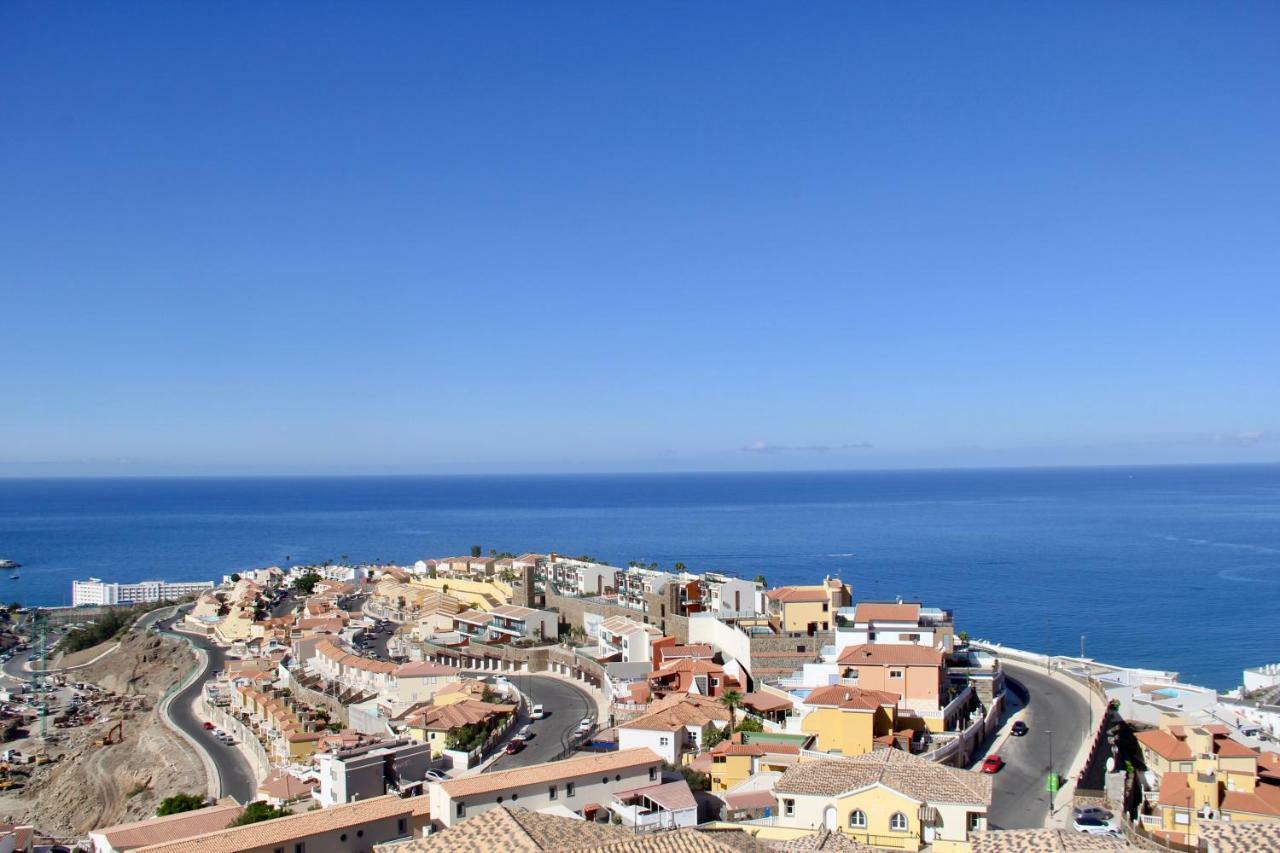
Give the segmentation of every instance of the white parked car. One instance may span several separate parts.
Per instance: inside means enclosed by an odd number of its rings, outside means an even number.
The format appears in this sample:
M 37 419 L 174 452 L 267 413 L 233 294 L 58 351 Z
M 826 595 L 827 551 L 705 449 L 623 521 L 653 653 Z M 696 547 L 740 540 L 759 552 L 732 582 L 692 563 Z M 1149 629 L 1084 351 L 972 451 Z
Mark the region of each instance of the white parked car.
M 546 715 L 543 705 L 539 704 L 532 705 L 530 712 L 530 717 L 535 720 L 543 719 Z
M 1120 832 L 1116 825 L 1112 822 L 1095 817 L 1076 817 L 1073 822 L 1074 829 L 1079 832 L 1094 835 L 1120 836 Z
M 593 718 L 587 717 L 580 722 L 578 726 L 578 731 L 584 733 L 591 730 L 593 726 Z

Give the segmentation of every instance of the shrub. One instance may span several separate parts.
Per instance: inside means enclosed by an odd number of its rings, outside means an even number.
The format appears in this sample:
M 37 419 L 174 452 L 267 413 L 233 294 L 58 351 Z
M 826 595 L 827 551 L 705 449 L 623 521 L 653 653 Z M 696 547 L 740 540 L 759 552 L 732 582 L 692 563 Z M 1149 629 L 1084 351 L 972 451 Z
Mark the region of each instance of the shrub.
M 282 809 L 271 806 L 264 801 L 255 801 L 248 804 L 237 819 L 232 822 L 231 826 L 241 826 L 285 816 L 290 814 Z
M 205 806 L 205 799 L 193 794 L 179 793 L 163 799 L 157 809 L 156 816 L 161 817 L 202 808 Z

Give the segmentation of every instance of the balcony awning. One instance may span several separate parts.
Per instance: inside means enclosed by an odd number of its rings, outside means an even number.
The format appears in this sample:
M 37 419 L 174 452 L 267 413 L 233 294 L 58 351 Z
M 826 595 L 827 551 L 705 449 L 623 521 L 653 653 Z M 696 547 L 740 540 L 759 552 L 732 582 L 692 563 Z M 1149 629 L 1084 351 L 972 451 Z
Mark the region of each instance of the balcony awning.
M 940 816 L 936 807 L 926 805 L 922 805 L 919 810 L 919 819 L 923 825 L 934 825 L 940 822 Z

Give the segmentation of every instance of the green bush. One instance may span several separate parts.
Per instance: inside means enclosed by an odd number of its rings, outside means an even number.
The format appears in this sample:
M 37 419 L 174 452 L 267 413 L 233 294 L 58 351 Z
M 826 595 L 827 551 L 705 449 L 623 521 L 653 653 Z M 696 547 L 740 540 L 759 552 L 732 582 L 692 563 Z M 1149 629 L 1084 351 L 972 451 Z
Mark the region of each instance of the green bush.
M 193 794 L 179 793 L 163 799 L 157 808 L 156 815 L 161 817 L 199 809 L 205 807 L 205 799 Z
M 231 826 L 241 826 L 286 816 L 290 813 L 271 806 L 264 801 L 255 801 L 248 804 L 238 818 L 232 822 Z

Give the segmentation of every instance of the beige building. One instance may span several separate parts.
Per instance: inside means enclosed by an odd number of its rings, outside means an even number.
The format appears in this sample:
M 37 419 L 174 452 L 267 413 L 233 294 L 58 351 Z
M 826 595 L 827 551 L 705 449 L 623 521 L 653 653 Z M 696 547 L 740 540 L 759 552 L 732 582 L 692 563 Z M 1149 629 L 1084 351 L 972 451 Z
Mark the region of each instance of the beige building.
M 614 794 L 646 786 L 661 780 L 662 759 L 650 749 L 640 748 L 584 756 L 430 784 L 429 793 L 433 825 L 449 827 L 503 804 L 534 810 L 558 806 L 580 815 L 593 805 L 604 806 L 611 802 Z

